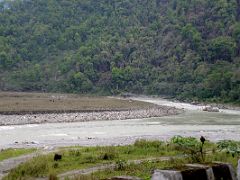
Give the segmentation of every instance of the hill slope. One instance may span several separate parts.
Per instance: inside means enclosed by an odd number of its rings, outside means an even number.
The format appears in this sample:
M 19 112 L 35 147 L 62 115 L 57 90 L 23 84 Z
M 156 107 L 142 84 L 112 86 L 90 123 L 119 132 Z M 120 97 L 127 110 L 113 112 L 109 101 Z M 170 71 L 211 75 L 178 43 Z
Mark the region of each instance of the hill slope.
M 158 94 L 174 96 L 179 98 L 218 99 L 234 102 L 240 102 L 240 13 L 240 6 L 238 0 L 120 0 L 18 0 L 14 1 L 5 1 L 0 4 L 0 89 L 4 90 L 45 91 L 54 91 L 87 93 L 118 93 L 124 91 L 129 91 L 137 93 Z

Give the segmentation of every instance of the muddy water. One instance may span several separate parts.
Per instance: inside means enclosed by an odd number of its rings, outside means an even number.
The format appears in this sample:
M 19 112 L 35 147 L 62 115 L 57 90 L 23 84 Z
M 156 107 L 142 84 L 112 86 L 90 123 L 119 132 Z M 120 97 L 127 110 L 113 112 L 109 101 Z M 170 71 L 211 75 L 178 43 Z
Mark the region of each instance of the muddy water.
M 160 99 L 139 98 L 137 99 L 163 105 L 173 106 L 185 109 L 185 113 L 179 115 L 156 118 L 127 120 L 121 121 L 99 121 L 74 123 L 46 124 L 31 125 L 11 126 L 0 126 L 0 148 L 13 147 L 39 146 L 44 147 L 79 145 L 109 145 L 126 144 L 131 143 L 140 138 L 155 139 L 161 139 L 165 140 L 170 138 L 175 135 L 192 136 L 198 137 L 202 135 L 213 141 L 217 141 L 223 139 L 229 139 L 240 140 L 240 111 L 235 111 L 223 110 L 219 113 L 214 113 L 202 112 L 202 107 L 183 103 L 178 103 Z

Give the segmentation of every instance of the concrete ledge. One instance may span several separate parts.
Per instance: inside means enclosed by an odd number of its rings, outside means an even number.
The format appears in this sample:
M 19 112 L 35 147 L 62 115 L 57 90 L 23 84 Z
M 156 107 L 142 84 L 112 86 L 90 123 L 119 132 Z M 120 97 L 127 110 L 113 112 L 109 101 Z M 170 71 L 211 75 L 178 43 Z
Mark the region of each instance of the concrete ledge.
M 187 164 L 182 167 L 178 170 L 179 169 L 171 170 L 155 170 L 153 174 L 152 175 L 152 180 L 237 180 L 236 174 L 234 169 L 232 165 L 227 163 L 214 162 L 214 163 L 208 165 L 202 164 Z

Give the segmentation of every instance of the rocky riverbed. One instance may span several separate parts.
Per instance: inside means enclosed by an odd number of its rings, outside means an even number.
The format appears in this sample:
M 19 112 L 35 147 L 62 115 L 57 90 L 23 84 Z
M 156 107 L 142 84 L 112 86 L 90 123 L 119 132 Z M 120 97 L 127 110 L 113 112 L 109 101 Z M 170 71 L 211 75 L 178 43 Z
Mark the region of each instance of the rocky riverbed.
M 139 109 L 124 111 L 107 111 L 89 112 L 63 113 L 43 114 L 39 114 L 17 115 L 0 115 L 0 126 L 13 125 L 35 124 L 50 123 L 58 123 L 81 122 L 91 121 L 112 120 L 119 120 L 134 119 L 138 119 L 156 117 L 166 116 L 171 115 L 175 115 L 179 114 L 183 112 L 183 110 L 174 107 L 158 106 L 157 105 L 146 109 Z

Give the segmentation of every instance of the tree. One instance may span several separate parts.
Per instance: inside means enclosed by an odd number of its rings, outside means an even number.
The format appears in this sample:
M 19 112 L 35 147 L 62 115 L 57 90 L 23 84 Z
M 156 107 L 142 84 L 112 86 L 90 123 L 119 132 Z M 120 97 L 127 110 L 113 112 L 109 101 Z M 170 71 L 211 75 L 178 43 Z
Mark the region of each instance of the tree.
M 3 67 L 1 68 L 6 68 L 11 66 L 11 62 L 9 57 L 6 52 L 0 52 L 0 68 Z
M 77 92 L 86 93 L 90 91 L 91 91 L 93 85 L 92 84 L 90 80 L 84 76 L 84 74 L 80 72 L 76 72 L 78 73 L 73 74 L 70 79 L 71 83 L 73 87 L 74 92 Z
M 196 50 L 197 50 L 197 49 L 199 46 L 202 39 L 201 40 L 201 35 L 197 29 L 191 24 L 188 24 L 182 28 L 182 32 L 183 38 L 187 39 L 190 43 L 192 48 Z
M 217 60 L 233 61 L 232 60 L 234 55 L 236 51 L 236 44 L 232 38 L 228 36 L 222 36 L 215 38 L 210 41 L 209 46 L 210 60 L 213 62 Z

